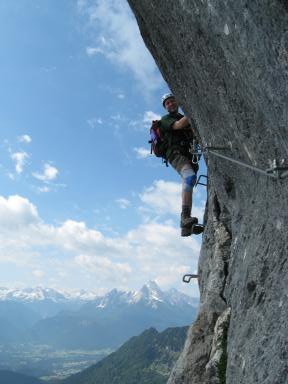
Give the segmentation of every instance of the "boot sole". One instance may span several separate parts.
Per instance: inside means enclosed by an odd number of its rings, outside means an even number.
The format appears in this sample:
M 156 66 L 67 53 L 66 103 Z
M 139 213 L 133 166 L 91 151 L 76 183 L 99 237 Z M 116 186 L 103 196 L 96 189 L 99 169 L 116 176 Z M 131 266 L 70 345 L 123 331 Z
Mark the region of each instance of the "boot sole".
M 198 235 L 204 232 L 204 227 L 203 225 L 195 224 L 191 226 L 193 227 L 187 228 L 182 228 L 181 231 L 181 236 L 184 237 L 191 236 L 193 234 Z

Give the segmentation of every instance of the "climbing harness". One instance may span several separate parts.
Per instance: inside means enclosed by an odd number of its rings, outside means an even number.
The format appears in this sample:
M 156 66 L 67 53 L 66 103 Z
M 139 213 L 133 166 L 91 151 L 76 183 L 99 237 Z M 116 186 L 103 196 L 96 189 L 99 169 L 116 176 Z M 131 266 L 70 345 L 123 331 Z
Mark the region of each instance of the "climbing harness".
M 191 163 L 197 165 L 199 163 L 201 156 L 202 153 L 200 152 L 201 148 L 201 146 L 197 143 L 195 139 L 194 139 L 190 142 L 189 147 L 189 151 L 192 156 Z
M 247 168 L 275 179 L 285 179 L 288 175 L 288 166 L 283 166 L 279 165 L 277 160 L 275 158 L 271 167 L 265 170 L 255 166 L 248 164 L 243 161 L 235 159 L 231 157 L 218 152 L 219 151 L 231 150 L 230 148 L 224 147 L 219 147 L 209 146 L 205 145 L 207 146 L 201 147 L 201 146 L 192 152 L 193 155 L 210 154 L 214 156 L 218 157 L 236 164 Z M 198 183 L 202 186 L 204 184 Z M 201 175 L 200 177 L 205 175 Z
M 190 283 L 191 280 L 195 278 L 196 279 L 200 278 L 199 277 L 199 275 L 197 274 L 185 274 L 182 279 L 182 281 L 186 283 Z

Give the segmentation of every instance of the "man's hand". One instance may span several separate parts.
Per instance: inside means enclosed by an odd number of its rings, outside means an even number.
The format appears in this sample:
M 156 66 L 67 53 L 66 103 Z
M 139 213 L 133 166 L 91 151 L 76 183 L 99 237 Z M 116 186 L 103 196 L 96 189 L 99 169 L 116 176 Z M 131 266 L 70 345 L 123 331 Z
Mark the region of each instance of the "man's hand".
M 185 116 L 183 117 L 179 120 L 175 122 L 172 126 L 172 129 L 178 130 L 179 129 L 187 129 L 190 125 L 190 123 L 187 117 Z

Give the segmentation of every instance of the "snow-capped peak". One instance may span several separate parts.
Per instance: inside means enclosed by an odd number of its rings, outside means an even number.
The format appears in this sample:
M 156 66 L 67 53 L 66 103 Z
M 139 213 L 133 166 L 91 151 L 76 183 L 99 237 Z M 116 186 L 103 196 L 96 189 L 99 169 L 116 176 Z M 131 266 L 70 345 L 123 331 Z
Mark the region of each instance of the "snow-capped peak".
M 158 303 L 164 302 L 164 300 L 163 293 L 158 285 L 154 281 L 150 281 L 146 284 L 145 284 L 139 292 L 138 299 L 138 301 L 143 300 L 141 301 L 146 301 L 146 302 L 156 308 Z
M 8 300 L 28 302 L 48 300 L 56 302 L 64 301 L 68 298 L 62 292 L 49 288 L 36 287 L 36 288 L 12 289 L 0 288 L 0 300 Z
M 100 296 L 93 292 L 82 291 L 67 292 L 49 288 L 35 287 L 37 288 L 11 289 L 0 287 L 0 301 L 10 300 L 9 301 L 33 302 L 48 301 L 56 303 L 62 303 L 75 301 L 85 303 L 92 302 L 94 307 L 103 309 L 109 307 L 141 304 L 155 309 L 162 305 L 176 306 L 179 305 L 187 305 L 197 307 L 198 303 L 198 299 L 193 298 L 182 293 L 174 289 L 167 291 L 162 291 L 155 281 L 150 281 L 137 291 L 121 291 L 114 289 L 104 295 Z

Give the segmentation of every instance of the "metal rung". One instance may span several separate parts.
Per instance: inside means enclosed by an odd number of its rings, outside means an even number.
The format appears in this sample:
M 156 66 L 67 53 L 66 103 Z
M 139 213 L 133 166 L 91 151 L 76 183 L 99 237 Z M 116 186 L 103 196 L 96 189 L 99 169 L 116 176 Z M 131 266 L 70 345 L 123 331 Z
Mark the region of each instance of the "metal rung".
M 199 277 L 199 275 L 195 274 L 185 274 L 182 279 L 182 281 L 186 283 L 190 283 L 190 282 L 193 278 L 198 279 Z
M 200 185 L 207 186 L 208 184 L 208 177 L 205 175 L 201 174 L 198 178 L 196 183 L 195 186 Z M 207 183 L 206 181 L 206 183 L 202 183 L 200 182 L 201 178 L 206 178 Z

